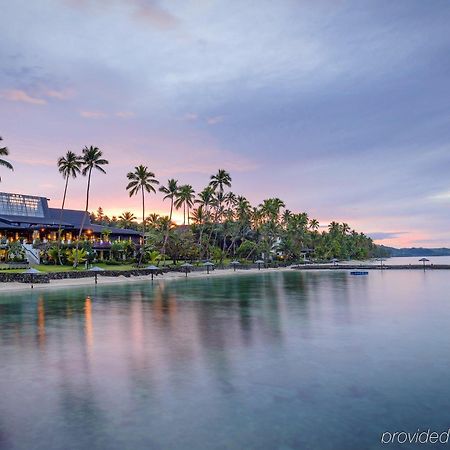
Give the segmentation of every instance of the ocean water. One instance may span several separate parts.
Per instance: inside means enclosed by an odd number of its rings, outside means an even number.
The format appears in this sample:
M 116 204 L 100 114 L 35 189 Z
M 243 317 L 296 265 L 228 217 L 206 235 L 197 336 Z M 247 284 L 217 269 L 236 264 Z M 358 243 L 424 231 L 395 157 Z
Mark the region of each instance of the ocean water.
M 383 264 L 390 265 L 422 265 L 423 263 L 419 260 L 424 257 L 396 257 L 386 258 L 383 262 Z M 424 258 L 429 260 L 426 265 L 434 264 L 439 265 L 450 265 L 450 256 L 428 256 Z M 367 264 L 380 265 L 380 262 L 375 259 L 364 261 L 350 261 L 347 263 L 354 264 Z M 339 263 L 341 265 L 346 264 L 345 260 Z
M 168 450 L 189 449 L 328 449 L 429 448 L 425 445 L 413 446 L 381 443 L 382 432 L 429 430 L 441 432 L 450 428 L 450 319 L 449 274 L 445 271 L 375 271 L 366 276 L 352 276 L 346 271 L 301 273 L 295 271 L 162 282 L 33 291 L 0 295 L 0 450 L 157 449 Z

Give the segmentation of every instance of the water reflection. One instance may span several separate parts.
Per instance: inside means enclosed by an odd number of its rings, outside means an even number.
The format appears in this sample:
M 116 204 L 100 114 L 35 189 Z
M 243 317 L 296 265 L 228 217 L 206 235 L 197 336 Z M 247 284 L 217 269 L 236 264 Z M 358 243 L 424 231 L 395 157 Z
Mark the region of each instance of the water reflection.
M 450 315 L 442 296 L 446 291 L 445 278 L 435 272 L 432 283 L 421 274 L 372 274 L 368 277 L 351 277 L 345 272 L 325 273 L 287 273 L 115 286 L 101 286 L 0 297 L 0 421 L 0 449 L 163 448 L 348 448 L 375 448 L 380 427 L 416 425 L 417 417 L 407 411 L 424 411 L 436 427 L 446 421 L 438 412 L 450 407 L 446 379 L 450 367 L 444 358 L 433 358 L 434 345 L 444 352 L 450 350 L 450 337 L 441 332 Z M 341 427 L 367 431 L 366 445 L 351 440 Z M 417 356 L 433 362 L 426 369 L 427 386 Z M 433 385 L 432 396 L 424 387 Z M 424 294 L 432 309 L 423 303 Z

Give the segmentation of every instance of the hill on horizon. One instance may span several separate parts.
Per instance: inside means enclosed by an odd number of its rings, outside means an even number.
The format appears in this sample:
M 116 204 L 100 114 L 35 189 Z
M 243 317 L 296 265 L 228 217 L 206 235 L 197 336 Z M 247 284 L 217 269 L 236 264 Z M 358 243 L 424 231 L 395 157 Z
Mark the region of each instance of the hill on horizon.
M 386 254 L 392 257 L 417 257 L 438 256 L 450 256 L 450 248 L 440 247 L 442 248 L 425 248 L 421 247 L 401 248 L 397 248 L 380 245 L 380 248 L 386 251 Z

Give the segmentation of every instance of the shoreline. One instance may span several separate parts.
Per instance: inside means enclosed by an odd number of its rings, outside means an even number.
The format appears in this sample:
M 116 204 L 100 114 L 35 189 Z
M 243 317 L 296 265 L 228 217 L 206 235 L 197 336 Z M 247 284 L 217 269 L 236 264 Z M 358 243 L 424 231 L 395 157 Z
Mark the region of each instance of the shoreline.
M 74 287 L 96 286 L 93 275 L 92 277 L 74 278 L 68 278 L 52 280 L 48 283 L 37 283 L 31 289 L 31 283 L 9 282 L 0 283 L 0 296 L 5 293 L 11 292 L 35 290 L 45 290 L 62 289 Z M 281 268 L 256 268 L 240 270 L 226 269 L 215 269 L 208 274 L 206 271 L 193 271 L 188 273 L 187 279 L 192 278 L 226 277 L 233 275 L 242 276 L 240 275 L 250 274 L 279 272 L 293 270 L 289 267 L 283 267 Z M 98 286 L 117 284 L 126 284 L 136 282 L 151 282 L 151 275 L 147 275 L 129 276 L 131 277 L 119 276 L 110 277 L 103 275 L 99 275 L 97 285 Z M 182 279 L 186 279 L 185 272 L 167 272 L 162 275 L 154 276 L 153 284 L 162 282 Z
M 316 271 L 376 270 L 409 270 L 424 270 L 423 265 L 384 265 L 382 269 L 379 265 L 333 265 L 307 265 L 272 268 L 231 269 L 215 269 L 208 274 L 206 271 L 193 271 L 188 273 L 188 278 L 203 278 L 216 277 L 239 276 L 247 274 L 258 274 L 289 271 L 309 272 Z M 25 283 L 10 281 L 0 283 L 0 295 L 14 292 L 31 290 L 46 290 L 63 289 L 90 286 L 95 286 L 94 275 L 90 277 L 51 279 L 49 283 L 36 283 L 32 289 L 30 283 Z M 116 276 L 99 275 L 97 285 L 126 284 L 136 282 L 151 282 L 151 274 L 146 275 L 126 276 L 122 275 Z M 167 272 L 162 275 L 155 275 L 153 283 L 157 283 L 174 280 L 185 279 L 186 277 L 185 272 Z M 425 271 L 442 270 L 450 270 L 450 265 L 431 265 L 425 267 Z

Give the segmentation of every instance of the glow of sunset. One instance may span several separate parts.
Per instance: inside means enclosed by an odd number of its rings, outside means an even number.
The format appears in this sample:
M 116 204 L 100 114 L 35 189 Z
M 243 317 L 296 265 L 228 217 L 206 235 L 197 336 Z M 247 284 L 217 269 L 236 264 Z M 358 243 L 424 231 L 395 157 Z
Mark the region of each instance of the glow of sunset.
M 4 70 L 0 71 L 0 134 L 9 150 L 14 173 L 0 167 L 1 191 L 47 196 L 54 207 L 61 205 L 63 182 L 56 169 L 56 159 L 70 150 L 80 153 L 84 146 L 97 145 L 110 162 L 106 175 L 94 173 L 89 210 L 95 211 L 100 205 L 110 217 L 128 210 L 141 217 L 140 199 L 126 194 L 126 173 L 141 163 L 149 167 L 163 185 L 170 177 L 201 191 L 220 167 L 227 170 L 233 178 L 232 192 L 246 197 L 255 207 L 266 198 L 280 197 L 292 212 L 306 212 L 324 227 L 331 221 L 345 222 L 385 245 L 437 247 L 450 245 L 450 179 L 450 128 L 443 112 L 448 110 L 448 91 L 450 6 L 431 8 L 427 2 L 397 2 L 393 8 L 378 2 L 241 2 L 235 12 L 228 2 L 112 1 L 62 1 L 42 0 L 38 2 L 3 2 L 0 53 Z M 85 178 L 69 182 L 67 208 L 84 209 Z M 168 215 L 170 206 L 160 193 L 146 197 L 146 213 Z M 182 223 L 182 212 L 174 211 L 175 222 Z

